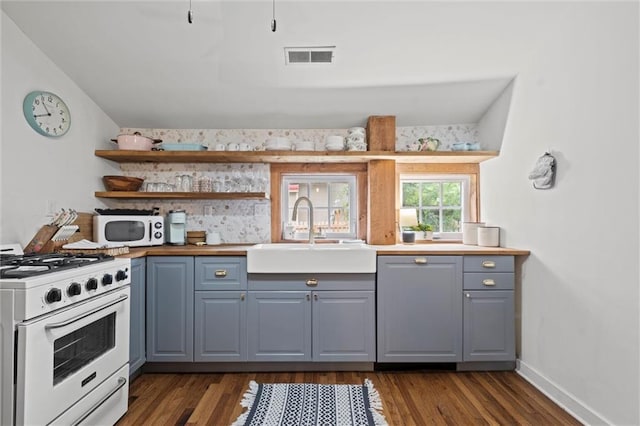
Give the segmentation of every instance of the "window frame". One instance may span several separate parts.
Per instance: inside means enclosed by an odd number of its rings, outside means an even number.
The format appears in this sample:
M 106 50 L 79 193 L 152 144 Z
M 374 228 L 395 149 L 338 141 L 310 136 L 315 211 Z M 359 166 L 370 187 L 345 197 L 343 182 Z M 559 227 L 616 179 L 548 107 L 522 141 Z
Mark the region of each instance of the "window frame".
M 475 222 L 480 221 L 479 170 L 479 164 L 465 163 L 456 164 L 446 163 L 433 163 L 429 164 L 419 163 L 409 163 L 405 164 L 397 164 L 396 171 L 396 215 L 402 206 L 401 200 L 402 196 L 402 188 L 401 183 L 407 176 L 414 177 L 421 179 L 427 179 L 436 177 L 455 180 L 457 176 L 463 176 L 468 178 L 468 194 L 466 200 L 466 204 L 468 207 L 468 216 L 466 221 Z M 444 235 L 439 239 L 432 241 L 435 243 L 439 242 L 448 243 L 462 241 L 462 231 L 458 235 Z M 400 233 L 398 233 L 398 241 L 400 238 Z
M 300 175 L 343 174 L 354 175 L 356 179 L 356 208 L 352 213 L 356 218 L 356 238 L 366 240 L 367 236 L 367 218 L 368 200 L 367 191 L 368 167 L 366 163 L 328 163 L 324 164 L 316 163 L 271 163 L 270 168 L 271 227 L 271 242 L 285 242 L 282 236 L 282 198 L 288 194 L 282 194 L 282 175 Z
M 288 187 L 291 184 L 299 183 L 311 185 L 315 183 L 342 183 L 346 181 L 351 190 L 349 196 L 349 228 L 352 232 L 344 233 L 326 232 L 326 238 L 331 239 L 352 239 L 356 238 L 358 226 L 357 219 L 358 204 L 357 199 L 357 179 L 353 174 L 332 172 L 334 173 L 283 173 L 281 176 L 281 195 L 280 199 L 281 207 L 281 212 L 287 212 L 285 221 L 285 215 L 280 218 L 282 222 L 289 222 L 291 219 L 288 213 L 290 208 Z M 327 213 L 331 208 L 328 204 L 331 191 L 327 191 L 327 206 L 322 206 L 314 205 L 314 213 L 316 220 L 313 227 L 318 227 L 317 219 L 318 210 L 326 209 Z M 308 204 L 301 204 L 299 208 L 308 208 Z M 302 195 L 310 198 L 312 196 Z
M 433 210 L 438 212 L 439 220 L 443 220 L 441 212 L 445 210 L 460 210 L 461 221 L 460 222 L 460 231 L 456 232 L 444 232 L 434 231 L 434 236 L 444 240 L 462 240 L 462 222 L 469 221 L 470 213 L 469 198 L 470 188 L 470 178 L 468 175 L 448 174 L 409 175 L 401 173 L 399 189 L 400 193 L 401 208 L 416 208 L 418 211 L 418 216 L 422 217 L 421 210 Z M 420 201 L 418 206 L 406 206 L 402 201 L 403 192 L 402 185 L 406 183 L 417 183 L 421 184 L 428 183 L 438 183 L 440 188 L 439 206 L 425 206 L 422 202 L 422 196 L 419 197 Z M 461 191 L 460 198 L 461 202 L 460 206 L 444 206 L 442 203 L 442 197 L 443 184 L 450 182 L 459 182 L 461 185 Z

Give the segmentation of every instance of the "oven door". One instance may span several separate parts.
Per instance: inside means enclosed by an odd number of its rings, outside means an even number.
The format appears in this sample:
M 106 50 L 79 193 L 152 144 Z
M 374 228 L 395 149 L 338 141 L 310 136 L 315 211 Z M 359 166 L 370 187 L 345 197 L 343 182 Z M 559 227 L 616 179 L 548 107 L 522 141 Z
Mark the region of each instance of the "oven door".
M 67 410 L 128 363 L 129 350 L 130 292 L 129 285 L 59 312 L 19 324 L 18 329 L 16 384 L 16 424 L 47 424 Z

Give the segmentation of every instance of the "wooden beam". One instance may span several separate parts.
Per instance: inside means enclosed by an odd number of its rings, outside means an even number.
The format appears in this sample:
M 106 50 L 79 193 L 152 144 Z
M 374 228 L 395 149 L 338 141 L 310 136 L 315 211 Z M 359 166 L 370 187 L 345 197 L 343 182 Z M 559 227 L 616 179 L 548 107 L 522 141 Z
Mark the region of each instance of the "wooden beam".
M 368 244 L 389 245 L 396 243 L 397 228 L 395 215 L 396 193 L 396 179 L 395 175 L 396 165 L 394 160 L 377 160 L 369 162 L 369 201 Z

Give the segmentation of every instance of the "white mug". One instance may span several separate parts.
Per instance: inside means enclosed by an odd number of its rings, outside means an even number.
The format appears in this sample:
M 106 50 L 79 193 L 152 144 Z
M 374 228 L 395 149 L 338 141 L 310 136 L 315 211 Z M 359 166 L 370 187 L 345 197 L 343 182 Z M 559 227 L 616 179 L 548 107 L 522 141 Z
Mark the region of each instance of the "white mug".
M 247 143 L 243 143 L 239 144 L 239 150 L 242 151 L 250 151 L 251 149 L 251 145 Z
M 226 149 L 226 145 L 221 143 L 219 143 L 215 145 L 214 148 L 215 151 L 225 151 Z
M 230 151 L 238 151 L 239 149 L 239 144 L 231 142 L 233 143 L 227 143 L 227 150 Z
M 209 245 L 220 245 L 221 243 L 221 236 L 219 232 L 215 232 L 213 231 L 211 232 L 207 232 L 206 237 L 206 244 Z

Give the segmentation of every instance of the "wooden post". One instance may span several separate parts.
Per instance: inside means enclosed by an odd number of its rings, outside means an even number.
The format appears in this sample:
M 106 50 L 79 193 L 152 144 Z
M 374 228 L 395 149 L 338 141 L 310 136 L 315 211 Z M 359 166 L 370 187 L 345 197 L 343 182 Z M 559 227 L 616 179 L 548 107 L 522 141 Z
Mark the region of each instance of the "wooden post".
M 367 240 L 368 244 L 385 245 L 389 245 L 396 244 L 397 232 L 395 209 L 396 200 L 395 169 L 396 165 L 394 160 L 373 160 L 369 162 L 369 206 L 368 210 L 369 214 Z
M 370 116 L 367 121 L 366 133 L 368 142 L 368 151 L 384 151 L 395 152 L 396 136 L 396 116 Z

